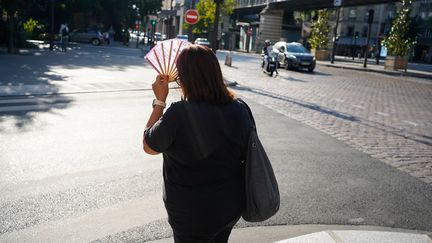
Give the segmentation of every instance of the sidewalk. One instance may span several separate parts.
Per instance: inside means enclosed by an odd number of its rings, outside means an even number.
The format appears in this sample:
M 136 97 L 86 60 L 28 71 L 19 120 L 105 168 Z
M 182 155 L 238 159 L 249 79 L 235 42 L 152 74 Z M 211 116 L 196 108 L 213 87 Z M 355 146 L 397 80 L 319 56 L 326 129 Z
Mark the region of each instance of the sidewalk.
M 229 242 L 238 243 L 267 243 L 271 242 L 284 243 L 387 243 L 432 243 L 431 237 L 432 232 L 425 232 L 373 226 L 356 226 L 334 225 L 294 225 L 290 226 L 285 225 L 283 226 L 274 226 L 252 227 L 234 229 L 230 237 Z M 151 243 L 170 243 L 174 242 L 172 237 L 165 239 L 148 242 Z
M 432 65 L 428 64 L 410 63 L 408 65 L 407 71 L 403 70 L 393 71 L 384 69 L 384 60 L 380 60 L 379 64 L 377 66 L 375 59 L 368 59 L 368 63 L 366 68 L 363 67 L 363 59 L 356 58 L 353 60 L 349 57 L 337 56 L 333 65 L 330 61 L 317 61 L 317 65 L 319 65 L 336 68 L 341 68 L 353 70 L 379 73 L 388 75 L 401 76 L 413 77 L 427 79 L 432 79 Z M 239 51 L 231 51 L 231 53 L 236 53 L 242 55 L 254 56 L 261 59 L 261 54 L 250 52 L 250 53 Z M 218 50 L 218 52 L 226 54 L 230 53 L 230 51 L 226 50 Z
M 251 104 L 263 143 L 267 149 L 280 184 L 281 208 L 278 214 L 265 222 L 257 224 L 246 223 L 241 219 L 237 224 L 238 228 L 233 229 L 229 243 L 265 243 L 269 242 L 288 243 L 389 243 L 432 243 L 430 227 L 424 228 L 429 231 L 406 230 L 401 228 L 421 228 L 410 223 L 404 224 L 417 217 L 412 215 L 414 209 L 422 215 L 427 214 L 431 199 L 419 203 L 418 195 L 403 195 L 409 192 L 418 191 L 422 197 L 431 192 L 427 188 L 413 189 L 425 184 L 419 181 L 412 181 L 403 174 L 332 139 L 328 136 L 270 111 L 265 107 L 246 99 Z M 174 242 L 172 237 L 149 242 L 154 243 L 170 243 Z M 430 225 L 430 216 L 423 222 Z M 234 90 L 240 94 L 241 85 Z M 414 188 L 400 188 L 412 184 Z M 385 225 L 385 227 L 370 225 Z M 418 203 L 417 207 L 411 203 Z
M 363 59 L 356 58 L 353 60 L 350 58 L 337 56 L 333 64 L 329 61 L 317 61 L 317 64 L 329 67 L 337 68 L 341 68 L 359 71 L 365 71 L 378 73 L 397 76 L 403 76 L 421 78 L 428 79 L 432 79 L 432 65 L 425 64 L 409 63 L 406 72 L 403 70 L 393 71 L 384 69 L 384 61 L 380 60 L 379 64 L 377 66 L 375 59 L 368 59 L 367 67 L 365 69 L 363 66 Z

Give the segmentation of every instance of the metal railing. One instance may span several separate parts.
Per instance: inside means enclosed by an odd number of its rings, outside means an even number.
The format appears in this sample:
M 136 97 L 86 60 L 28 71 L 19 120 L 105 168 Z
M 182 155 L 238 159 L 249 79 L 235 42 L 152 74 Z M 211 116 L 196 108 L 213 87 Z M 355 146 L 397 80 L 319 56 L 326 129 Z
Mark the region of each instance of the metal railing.
M 266 5 L 268 3 L 277 2 L 282 0 L 237 0 L 236 4 L 236 8 L 243 8 L 259 6 Z

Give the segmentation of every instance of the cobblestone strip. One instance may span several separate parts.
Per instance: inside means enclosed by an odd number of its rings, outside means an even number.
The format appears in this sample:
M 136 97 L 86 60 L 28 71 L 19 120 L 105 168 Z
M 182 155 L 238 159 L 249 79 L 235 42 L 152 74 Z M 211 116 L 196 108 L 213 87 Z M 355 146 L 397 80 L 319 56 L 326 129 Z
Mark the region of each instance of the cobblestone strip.
M 236 80 L 240 85 L 234 90 L 239 95 L 256 101 L 291 118 L 301 122 L 328 134 L 333 137 L 398 169 L 408 173 L 431 185 L 432 185 L 432 137 L 425 135 L 425 130 L 430 132 L 430 124 L 428 124 L 431 119 L 429 115 L 430 108 L 420 107 L 410 105 L 412 101 L 420 97 L 413 96 L 410 100 L 405 100 L 394 102 L 388 101 L 394 99 L 389 93 L 394 92 L 399 93 L 398 86 L 388 91 L 383 99 L 379 96 L 383 94 L 372 94 L 377 90 L 372 87 L 369 91 L 372 95 L 368 97 L 360 96 L 356 97 L 346 104 L 346 97 L 338 98 L 342 90 L 348 90 L 348 96 L 356 96 L 356 87 L 351 83 L 338 83 L 338 89 L 329 88 L 324 92 L 318 92 L 324 88 L 319 84 L 295 93 L 296 84 L 285 88 L 283 84 L 274 85 L 265 84 L 266 80 L 256 84 L 251 84 L 250 80 L 258 77 L 250 73 L 240 75 L 224 68 L 224 74 L 226 78 Z M 419 128 L 408 123 L 415 123 L 410 121 L 404 123 L 401 119 L 408 119 L 411 115 L 415 116 L 416 121 L 423 119 L 423 127 Z M 377 80 L 377 85 L 382 85 L 379 80 Z

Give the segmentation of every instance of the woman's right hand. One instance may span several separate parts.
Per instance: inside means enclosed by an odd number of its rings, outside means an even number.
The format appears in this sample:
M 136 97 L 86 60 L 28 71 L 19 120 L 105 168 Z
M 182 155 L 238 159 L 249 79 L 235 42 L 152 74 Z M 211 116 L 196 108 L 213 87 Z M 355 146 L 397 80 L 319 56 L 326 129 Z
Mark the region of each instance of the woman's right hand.
M 158 74 L 155 81 L 152 85 L 152 88 L 157 100 L 164 101 L 165 103 L 168 93 L 169 93 L 168 82 L 169 78 L 168 75 L 166 75 Z

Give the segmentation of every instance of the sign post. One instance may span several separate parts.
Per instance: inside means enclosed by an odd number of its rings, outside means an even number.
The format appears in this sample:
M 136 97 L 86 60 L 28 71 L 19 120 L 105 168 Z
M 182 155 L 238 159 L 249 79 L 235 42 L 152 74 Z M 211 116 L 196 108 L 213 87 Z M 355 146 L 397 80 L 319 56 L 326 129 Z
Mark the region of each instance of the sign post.
M 334 63 L 336 47 L 337 43 L 336 44 L 337 38 L 337 30 L 339 22 L 340 8 L 342 4 L 342 0 L 334 0 L 334 7 L 336 7 L 336 25 L 334 29 L 333 44 L 332 52 L 331 57 L 331 61 L 332 65 Z
M 368 26 L 367 39 L 366 48 L 364 54 L 364 60 L 363 67 L 366 68 L 367 66 L 367 62 L 369 51 L 369 45 L 371 30 L 371 26 L 373 22 L 374 14 L 374 10 L 372 9 L 367 12 L 368 22 Z

